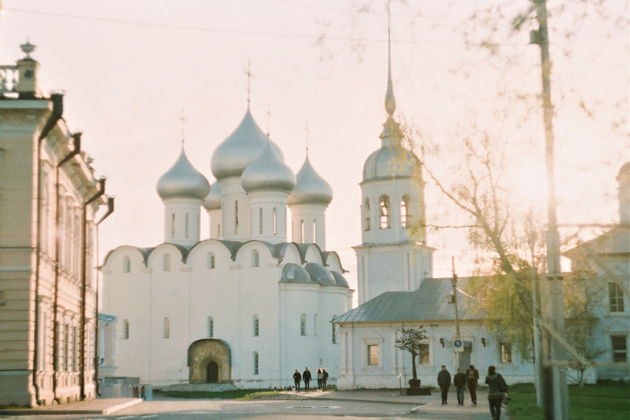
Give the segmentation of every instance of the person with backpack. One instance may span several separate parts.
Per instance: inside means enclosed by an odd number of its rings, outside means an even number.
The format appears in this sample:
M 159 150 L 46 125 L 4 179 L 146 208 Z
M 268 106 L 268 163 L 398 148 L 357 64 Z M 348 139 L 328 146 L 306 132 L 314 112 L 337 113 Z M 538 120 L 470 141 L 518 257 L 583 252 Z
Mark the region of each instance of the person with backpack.
M 465 373 L 466 377 L 466 381 L 467 385 L 473 405 L 477 406 L 477 396 L 476 392 L 478 385 L 479 373 L 477 369 L 471 364 Z
M 325 368 L 322 368 L 322 376 L 323 374 L 322 383 L 322 390 L 326 390 L 327 386 L 327 380 L 329 376 L 329 375 Z
M 458 405 L 464 405 L 464 397 L 465 391 L 466 377 L 462 370 L 458 368 L 456 374 L 454 375 L 453 382 L 456 388 L 456 392 L 458 403 Z
M 488 396 L 490 410 L 493 420 L 500 420 L 501 410 L 501 405 L 508 391 L 508 387 L 503 377 L 496 372 L 496 367 L 492 365 L 488 367 L 488 375 L 485 380 L 485 383 L 489 385 Z

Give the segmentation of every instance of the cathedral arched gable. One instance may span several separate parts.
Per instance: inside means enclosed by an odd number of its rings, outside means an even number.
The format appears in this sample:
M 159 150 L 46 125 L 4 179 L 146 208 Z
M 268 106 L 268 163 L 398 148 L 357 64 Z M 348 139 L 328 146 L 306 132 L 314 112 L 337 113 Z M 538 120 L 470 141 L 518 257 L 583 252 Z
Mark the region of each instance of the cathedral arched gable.
M 323 263 L 329 270 L 336 271 L 343 274 L 349 272 L 343 268 L 341 264 L 341 261 L 337 252 L 333 251 L 327 251 L 322 254 Z
M 136 264 L 140 264 L 145 267 L 147 266 L 147 254 L 146 249 L 128 245 L 122 245 L 108 252 L 104 259 L 103 264 L 104 268 L 115 271 L 122 271 L 122 266 L 124 257 L 127 256 L 131 259 L 132 265 Z
M 162 257 L 166 254 L 171 255 L 172 264 L 173 268 L 178 267 L 183 265 L 186 257 L 185 248 L 169 243 L 163 243 L 152 249 L 149 254 L 147 260 L 147 267 L 152 269 L 163 270 L 163 261 Z
M 223 260 L 223 259 L 228 260 L 229 259 L 234 260 L 235 256 L 233 253 L 231 248 L 224 243 L 224 241 L 213 239 L 206 239 L 208 240 L 201 241 L 194 245 L 189 251 L 184 262 L 189 266 L 193 266 L 201 264 L 205 266 L 208 253 L 214 253 L 217 258 Z
M 310 262 L 321 264 L 323 265 L 323 261 L 322 254 L 321 250 L 317 244 L 309 244 L 309 248 L 308 246 L 305 256 L 305 261 Z
M 281 258 L 284 263 L 293 263 L 301 266 L 304 262 L 301 254 L 299 249 L 295 243 L 290 242 L 276 245 L 277 253 L 279 258 Z
M 275 247 L 271 244 L 263 241 L 255 240 L 250 240 L 241 244 L 237 251 L 234 259 L 236 263 L 246 266 L 249 266 L 251 261 L 251 251 L 258 250 L 260 257 L 260 262 L 269 261 L 277 258 Z

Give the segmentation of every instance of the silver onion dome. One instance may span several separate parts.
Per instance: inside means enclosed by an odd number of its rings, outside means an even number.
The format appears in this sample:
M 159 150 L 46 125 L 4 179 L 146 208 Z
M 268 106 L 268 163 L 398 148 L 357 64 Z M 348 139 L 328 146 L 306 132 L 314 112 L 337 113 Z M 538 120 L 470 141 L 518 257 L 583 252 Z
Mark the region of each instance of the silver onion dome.
M 259 155 L 252 163 L 251 162 L 243 172 L 241 178 L 241 185 L 246 192 L 266 190 L 277 190 L 290 192 L 294 189 L 296 181 L 295 176 L 291 170 L 278 156 L 273 149 L 270 142 Z
M 331 186 L 317 173 L 311 164 L 307 156 L 305 161 L 301 168 L 297 174 L 297 182 L 294 190 L 288 199 L 288 205 L 301 204 L 322 204 L 327 206 L 332 200 L 333 195 Z
M 271 142 L 274 151 L 283 162 L 284 158 L 280 150 L 267 136 L 260 128 L 255 121 L 249 109 L 247 109 L 246 113 L 242 120 L 235 130 L 219 145 L 213 154 L 211 161 L 211 168 L 214 175 L 217 179 L 227 178 L 233 176 L 240 176 L 246 167 L 257 158 L 267 144 Z
M 183 148 L 180 155 L 172 167 L 165 173 L 160 178 L 157 183 L 157 192 L 162 199 L 177 198 L 195 198 L 203 200 L 208 194 L 210 190 L 210 186 L 204 175 L 197 171 L 188 159 Z
M 400 145 L 396 145 L 388 146 L 384 145 L 371 154 L 366 161 L 363 168 L 363 180 L 366 181 L 376 179 L 386 179 L 411 177 L 420 173 L 420 161 L 414 153 Z
M 205 209 L 209 211 L 212 210 L 216 210 L 221 208 L 221 198 L 220 187 L 217 181 L 210 186 L 210 191 L 204 200 L 203 205 Z

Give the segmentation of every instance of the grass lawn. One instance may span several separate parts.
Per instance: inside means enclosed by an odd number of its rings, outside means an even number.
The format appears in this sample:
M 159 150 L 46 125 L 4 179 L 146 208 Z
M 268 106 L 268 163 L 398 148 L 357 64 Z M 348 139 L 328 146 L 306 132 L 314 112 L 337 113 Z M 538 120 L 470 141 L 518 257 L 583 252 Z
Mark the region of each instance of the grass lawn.
M 259 398 L 277 394 L 277 392 L 266 389 L 237 389 L 228 391 L 214 392 L 178 391 L 165 391 L 155 390 L 154 393 L 170 397 L 188 399 L 214 399 L 218 398 L 223 399 L 233 399 L 246 400 Z
M 569 386 L 569 392 L 570 416 L 572 420 L 630 420 L 630 384 L 599 384 L 597 385 L 586 385 L 582 387 L 575 385 Z M 536 406 L 536 396 L 534 386 L 530 384 L 517 384 L 510 387 L 509 395 L 513 399 L 509 404 L 509 412 L 512 420 L 539 420 L 544 418 L 543 409 Z

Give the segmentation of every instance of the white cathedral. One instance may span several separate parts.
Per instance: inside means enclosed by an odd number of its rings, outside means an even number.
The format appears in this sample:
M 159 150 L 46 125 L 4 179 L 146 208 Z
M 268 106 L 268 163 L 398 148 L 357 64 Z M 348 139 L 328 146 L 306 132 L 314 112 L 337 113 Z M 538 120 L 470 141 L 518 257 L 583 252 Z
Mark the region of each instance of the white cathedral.
M 426 244 L 424 188 L 421 163 L 417 156 L 404 146 L 402 132 L 394 117 L 396 106 L 392 83 L 390 59 L 385 106 L 387 117 L 380 135 L 382 145 L 367 158 L 363 168 L 361 213 L 362 241 L 356 248 L 359 307 L 351 309 L 352 297 L 339 256 L 325 247 L 325 211 L 332 198 L 331 186 L 315 172 L 307 157 L 296 178 L 284 162 L 281 150 L 260 130 L 248 109 L 241 123 L 212 154 L 212 171 L 217 180 L 211 187 L 205 177 L 191 165 L 183 149 L 175 164 L 158 180 L 157 191 L 164 203 L 164 243 L 148 249 L 122 245 L 108 254 L 102 267 L 104 296 L 100 322 L 101 358 L 99 377 L 139 377 L 141 382 L 159 386 L 177 383 L 232 383 L 243 389 L 290 385 L 294 369 L 326 367 L 339 389 L 397 387 L 411 377 L 409 355 L 395 347 L 400 327 L 423 326 L 429 335 L 417 363 L 422 383 L 434 385 L 440 364 L 452 370 L 473 363 L 481 370 L 494 363 L 510 383 L 533 381 L 533 364 L 512 351 L 512 344 L 492 335 L 484 325 L 484 314 L 474 310 L 474 298 L 464 292 L 467 279 L 461 278 L 456 290 L 462 332 L 456 337 L 455 305 L 449 303 L 453 290 L 450 279 L 432 278 L 432 248 Z M 630 334 L 629 302 L 622 290 L 630 290 L 630 204 L 630 164 L 625 164 L 619 174 L 620 225 L 605 235 L 605 247 L 599 241 L 578 259 L 575 250 L 567 253 L 574 266 L 596 261 L 592 268 L 606 293 L 598 310 L 596 344 L 605 350 L 598 358 L 599 367 L 590 370 L 590 380 L 628 378 L 628 341 Z M 210 222 L 210 239 L 200 240 L 200 207 L 206 208 Z M 612 251 L 615 279 L 608 268 L 601 268 Z M 292 221 L 292 242 L 287 242 L 288 210 Z

